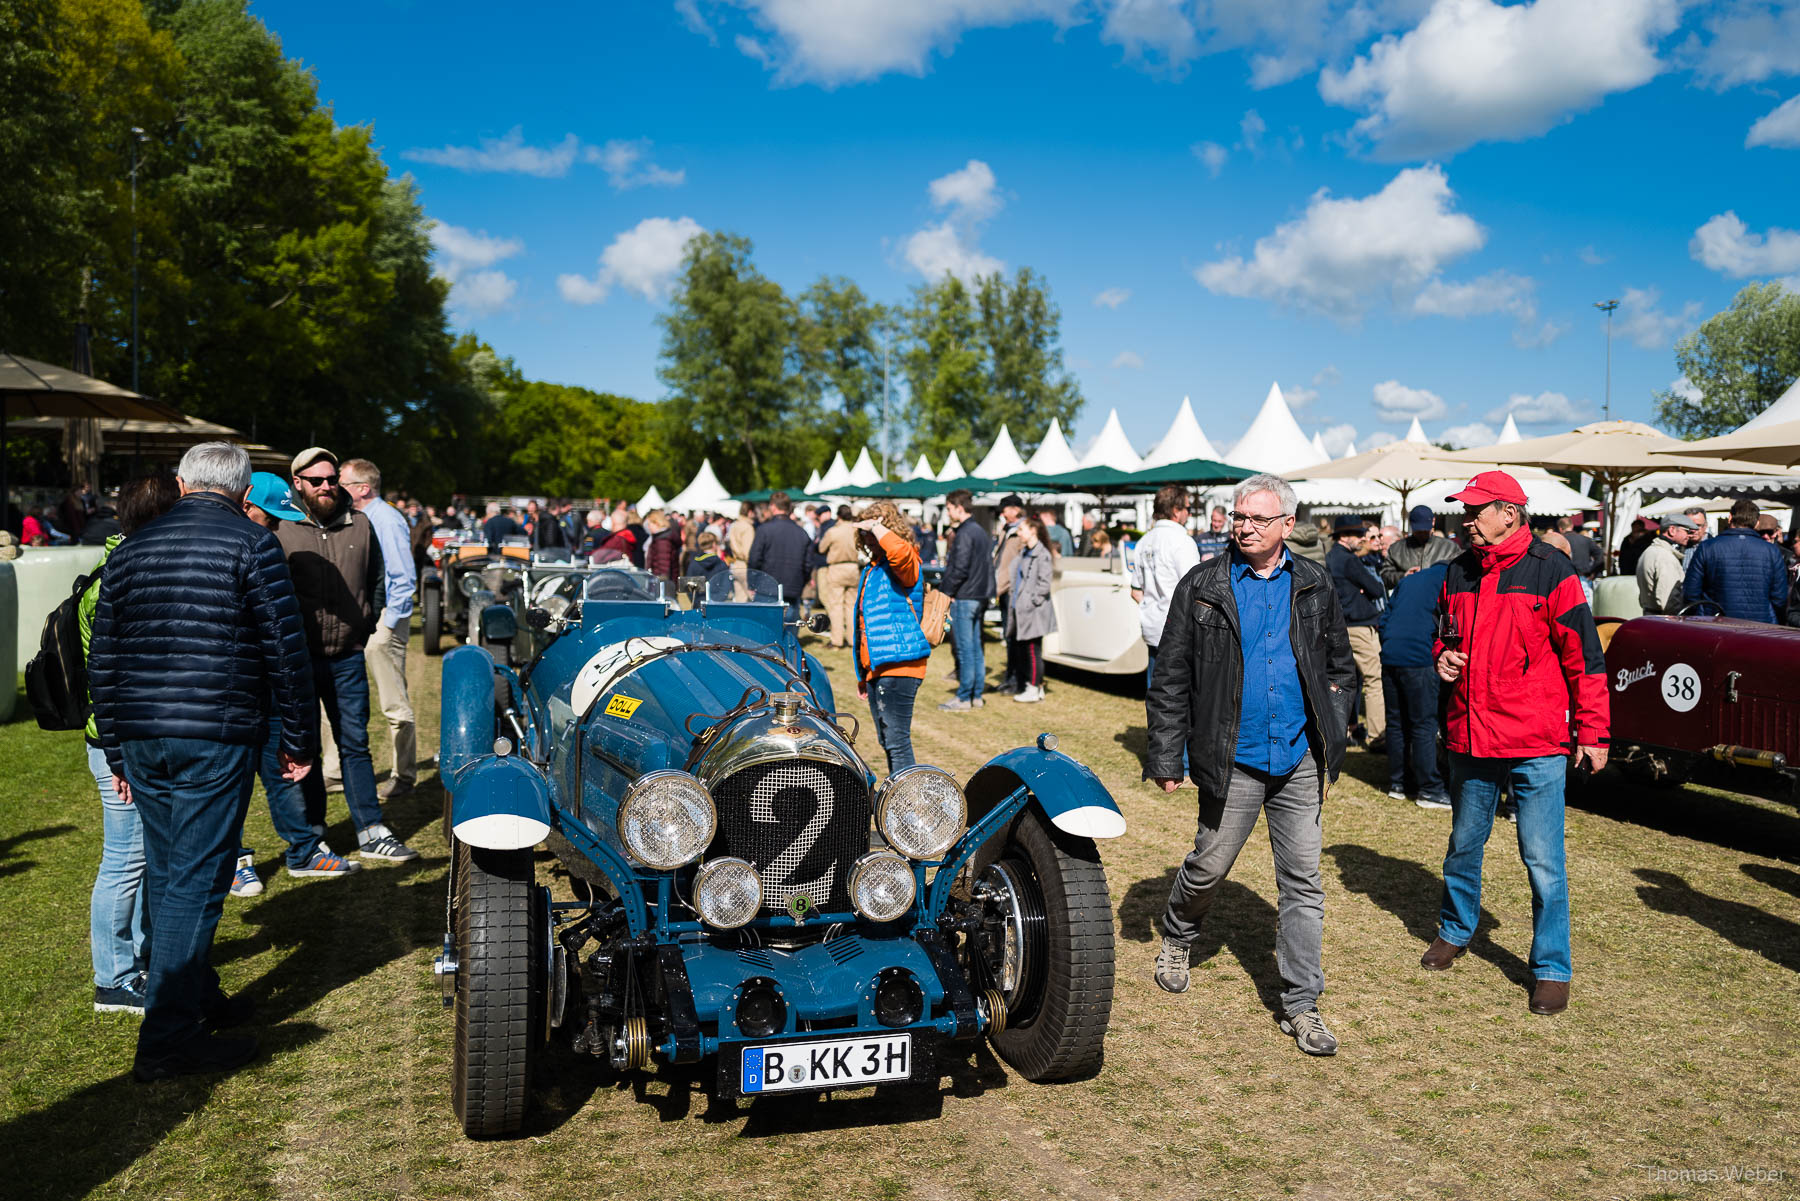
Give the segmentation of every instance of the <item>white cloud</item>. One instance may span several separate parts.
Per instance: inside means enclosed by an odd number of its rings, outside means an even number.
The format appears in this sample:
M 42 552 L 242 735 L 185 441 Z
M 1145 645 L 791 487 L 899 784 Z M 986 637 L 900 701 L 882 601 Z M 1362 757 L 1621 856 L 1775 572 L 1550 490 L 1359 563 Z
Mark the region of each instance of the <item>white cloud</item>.
M 1315 387 L 1324 387 L 1334 385 L 1340 382 L 1342 378 L 1340 370 L 1334 365 L 1328 365 L 1313 375 L 1312 382 Z
M 705 37 L 709 42 L 716 44 L 716 37 L 712 28 L 698 9 L 697 0 L 675 0 L 675 9 L 686 27 L 691 31 Z
M 1438 440 L 1458 449 L 1492 444 L 1498 436 L 1496 430 L 1485 422 L 1473 422 L 1466 424 L 1447 428 L 1439 436 Z
M 1644 85 L 1662 69 L 1655 43 L 1678 24 L 1680 0 L 1546 0 L 1510 5 L 1488 0 L 1439 0 L 1416 28 L 1401 36 L 1385 36 L 1343 71 L 1328 68 L 1320 74 L 1319 92 L 1328 103 L 1365 111 L 1354 132 L 1372 141 L 1380 154 L 1403 158 L 1449 153 L 1483 140 L 1517 140 L 1542 134 L 1575 113 L 1598 105 L 1608 94 Z
M 1330 426 L 1320 431 L 1320 437 L 1331 457 L 1336 458 L 1341 457 L 1345 451 L 1356 439 L 1357 431 L 1354 425 L 1345 423 Z
M 1235 255 L 1202 265 L 1194 275 L 1209 290 L 1222 295 L 1259 298 L 1349 322 L 1359 319 L 1376 297 L 1386 292 L 1399 301 L 1436 282 L 1443 266 L 1482 247 L 1486 234 L 1472 218 L 1454 211 L 1454 198 L 1441 167 L 1431 165 L 1403 170 L 1379 192 L 1363 198 L 1333 197 L 1326 188 L 1314 193 L 1305 212 L 1257 241 L 1249 260 Z
M 1120 352 L 1111 362 L 1112 368 L 1135 369 L 1142 369 L 1145 364 L 1144 359 L 1134 351 L 1126 350 Z
M 1545 391 L 1535 395 L 1515 393 L 1503 404 L 1486 414 L 1487 422 L 1501 424 L 1510 413 L 1520 424 L 1535 424 L 1558 423 L 1573 427 L 1592 417 L 1591 407 L 1584 401 L 1573 401 L 1562 392 Z
M 1126 302 L 1131 296 L 1130 290 L 1117 287 L 1109 287 L 1096 295 L 1093 299 L 1093 304 L 1116 310 Z
M 1800 95 L 1795 95 L 1751 125 L 1745 144 L 1746 148 L 1761 146 L 1788 148 L 1800 148 Z
M 420 148 L 402 152 L 404 159 L 473 172 L 526 174 L 546 178 L 564 177 L 576 162 L 600 165 L 614 188 L 621 190 L 638 186 L 678 186 L 685 180 L 685 170 L 670 171 L 646 160 L 651 144 L 648 140 L 612 140 L 601 146 L 587 145 L 571 132 L 561 142 L 544 148 L 525 144 L 521 127 L 516 126 L 500 139 L 484 138 L 478 147 L 447 145 L 438 149 Z
M 1657 288 L 1637 289 L 1628 287 L 1622 291 L 1614 328 L 1616 332 L 1644 350 L 1665 349 L 1676 337 L 1692 328 L 1700 319 L 1701 305 L 1697 302 L 1690 302 L 1677 313 L 1666 313 L 1659 308 L 1660 292 Z
M 1360 449 L 1364 451 L 1372 450 L 1396 442 L 1398 437 L 1388 431 L 1376 431 L 1362 439 Z
M 737 47 L 775 71 L 781 83 L 816 82 L 827 86 L 875 78 L 890 72 L 923 75 L 933 52 L 948 52 L 965 30 L 1045 19 L 1063 28 L 1075 23 L 1079 0 L 771 0 L 739 0 L 757 25 L 771 35 L 766 42 L 739 37 Z
M 1103 25 L 1102 36 L 1105 41 L 1123 46 L 1129 58 L 1152 64 L 1161 63 L 1177 71 L 1200 53 L 1200 42 L 1197 30 L 1184 11 L 1183 0 L 1114 0 Z
M 1705 398 L 1701 390 L 1690 381 L 1684 374 L 1671 381 L 1667 390 L 1678 398 L 1691 404 L 1697 404 Z
M 1229 152 L 1220 144 L 1209 141 L 1194 143 L 1190 148 L 1191 152 L 1206 166 L 1212 178 L 1218 178 L 1228 158 Z
M 1698 36 L 1691 37 L 1683 48 L 1683 58 L 1691 64 L 1702 82 L 1721 89 L 1747 83 L 1757 83 L 1777 75 L 1800 74 L 1800 5 L 1772 3 L 1767 0 L 1738 0 L 1720 5 L 1703 23 L 1710 37 L 1703 42 Z
M 971 160 L 961 169 L 929 182 L 928 191 L 934 207 L 949 210 L 945 221 L 919 229 L 907 238 L 901 250 L 906 261 L 930 281 L 952 274 L 965 282 L 1004 271 L 1004 263 L 980 250 L 978 244 L 981 226 L 1003 206 L 992 169 L 981 160 Z
M 680 186 L 685 180 L 685 169 L 668 170 L 646 159 L 652 145 L 648 139 L 628 140 L 611 140 L 600 148 L 584 147 L 584 160 L 594 162 L 604 170 L 612 187 L 621 190 L 642 186 Z
M 1515 328 L 1512 339 L 1515 345 L 1522 349 L 1539 349 L 1549 346 L 1569 331 L 1570 327 L 1569 323 L 1547 320 L 1534 328 L 1529 322 L 1523 322 Z
M 648 218 L 615 237 L 599 257 L 599 270 L 593 279 L 574 274 L 559 275 L 557 283 L 561 296 L 572 304 L 587 305 L 604 300 L 614 285 L 637 293 L 651 303 L 664 298 L 681 266 L 688 241 L 705 231 L 698 223 L 686 216 L 678 219 Z
M 1504 271 L 1498 271 L 1464 282 L 1453 283 L 1433 279 L 1414 297 L 1412 309 L 1417 314 L 1462 317 L 1498 312 L 1509 313 L 1526 322 L 1536 317 L 1534 281 Z
M 1300 385 L 1291 385 L 1282 389 L 1282 393 L 1290 408 L 1294 410 L 1304 410 L 1311 406 L 1320 397 L 1317 389 Z
M 1240 122 L 1241 147 L 1254 155 L 1259 153 L 1262 135 L 1267 131 L 1267 124 L 1255 109 L 1247 110 Z
M 1378 418 L 1385 422 L 1407 421 L 1414 418 L 1424 421 L 1440 419 L 1448 413 L 1448 406 L 1440 396 L 1427 390 L 1407 387 L 1394 380 L 1387 380 L 1376 384 L 1373 389 L 1373 397 Z
M 1692 257 L 1706 266 L 1725 275 L 1737 277 L 1780 275 L 1800 271 L 1800 231 L 1771 227 L 1766 235 L 1751 233 L 1735 212 L 1728 211 L 1712 218 L 1696 230 L 1689 247 Z
M 518 284 L 502 271 L 493 269 L 493 265 L 523 252 L 525 245 L 521 239 L 498 237 L 439 222 L 431 227 L 429 235 L 434 247 L 437 274 L 451 284 L 450 308 L 465 316 L 485 315 L 502 309 L 516 295 Z
M 1609 257 L 1599 254 L 1591 244 L 1581 248 L 1577 255 L 1585 265 L 1592 266 L 1602 265 L 1610 261 Z

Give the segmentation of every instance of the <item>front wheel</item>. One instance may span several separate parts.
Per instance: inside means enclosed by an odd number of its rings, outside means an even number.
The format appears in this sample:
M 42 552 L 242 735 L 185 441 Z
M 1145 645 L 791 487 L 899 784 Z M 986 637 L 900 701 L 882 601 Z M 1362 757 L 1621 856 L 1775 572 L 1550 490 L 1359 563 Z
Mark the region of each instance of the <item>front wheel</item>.
M 981 964 L 976 988 L 997 990 L 1005 1002 L 1005 1028 L 991 1038 L 1000 1057 L 1033 1082 L 1066 1079 L 1091 1073 L 1100 1066 L 1113 993 L 1114 971 L 1113 922 L 1105 874 L 1092 840 L 1056 831 L 1035 809 L 1028 809 L 1016 822 L 1003 851 L 975 884 L 974 899 L 981 922 L 970 957 Z
M 453 1108 L 466 1134 L 474 1138 L 515 1133 L 522 1125 L 533 1065 L 544 1034 L 544 958 L 548 917 L 536 886 L 532 851 L 483 851 L 458 842 L 454 910 L 455 943 L 458 960 L 455 988 Z
M 424 652 L 428 655 L 435 656 L 441 654 L 442 622 L 442 594 L 440 588 L 426 588 L 421 602 Z

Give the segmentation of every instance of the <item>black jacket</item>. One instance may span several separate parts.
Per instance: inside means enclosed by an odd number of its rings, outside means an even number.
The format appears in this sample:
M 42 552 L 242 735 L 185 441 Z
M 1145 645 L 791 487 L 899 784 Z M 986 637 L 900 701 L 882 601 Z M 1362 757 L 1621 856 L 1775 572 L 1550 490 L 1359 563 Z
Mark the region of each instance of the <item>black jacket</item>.
M 1183 578 L 1172 598 L 1148 693 L 1149 745 L 1146 773 L 1150 778 L 1180 779 L 1185 748 L 1195 783 L 1204 796 L 1223 797 L 1234 765 L 1240 717 L 1243 670 L 1239 618 L 1228 572 L 1236 557 L 1227 553 L 1198 565 Z M 1292 586 L 1290 641 L 1299 670 L 1307 710 L 1309 746 L 1326 780 L 1336 779 L 1346 749 L 1347 707 L 1357 679 L 1346 628 L 1330 576 L 1320 564 L 1290 553 Z
M 287 562 L 276 538 L 223 496 L 205 491 L 184 496 L 171 510 L 120 544 L 105 566 L 94 616 L 88 668 L 99 740 L 112 761 L 121 742 L 168 737 L 257 745 L 265 739 L 271 694 L 282 721 L 282 748 L 295 758 L 310 759 L 316 751 L 310 732 L 317 726 L 311 661 Z
M 1377 575 L 1360 558 L 1339 543 L 1333 545 L 1325 558 L 1346 624 L 1350 626 L 1376 626 L 1380 615 L 1379 601 L 1385 598 L 1386 591 Z
M 955 530 L 940 583 L 941 590 L 953 600 L 986 600 L 995 596 L 995 571 L 993 561 L 993 541 L 985 528 L 972 517 L 963 521 Z
M 783 513 L 757 525 L 747 563 L 748 569 L 762 572 L 774 579 L 783 589 L 783 600 L 790 604 L 799 604 L 808 577 L 807 560 L 812 544 L 804 528 Z

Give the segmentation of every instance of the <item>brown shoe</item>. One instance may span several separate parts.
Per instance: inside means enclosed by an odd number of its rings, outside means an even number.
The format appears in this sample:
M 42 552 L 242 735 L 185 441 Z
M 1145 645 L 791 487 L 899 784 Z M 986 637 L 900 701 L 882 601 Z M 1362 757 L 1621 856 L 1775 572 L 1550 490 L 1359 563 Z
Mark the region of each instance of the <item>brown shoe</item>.
M 1563 1012 L 1567 1007 L 1569 998 L 1570 984 L 1566 981 L 1540 980 L 1535 982 L 1529 1006 L 1530 1013 L 1542 1015 L 1554 1015 Z
M 1427 970 L 1438 971 L 1445 971 L 1451 968 L 1455 959 L 1465 954 L 1468 947 L 1453 944 L 1440 937 L 1435 937 L 1420 961 L 1420 965 Z

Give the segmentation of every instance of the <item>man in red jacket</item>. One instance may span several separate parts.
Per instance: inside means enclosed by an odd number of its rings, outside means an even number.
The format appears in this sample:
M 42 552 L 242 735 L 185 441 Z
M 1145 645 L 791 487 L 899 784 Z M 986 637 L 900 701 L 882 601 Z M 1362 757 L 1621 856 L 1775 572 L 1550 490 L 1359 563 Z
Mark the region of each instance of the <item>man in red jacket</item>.
M 1454 818 L 1445 861 L 1439 932 L 1420 962 L 1428 970 L 1446 970 L 1465 952 L 1479 917 L 1482 857 L 1501 794 L 1510 791 L 1518 809 L 1518 838 L 1533 894 L 1532 1013 L 1555 1014 L 1567 1007 L 1571 977 L 1569 905 L 1564 845 L 1564 782 L 1571 755 L 1577 767 L 1598 772 L 1606 764 L 1609 716 L 1604 662 L 1594 619 L 1572 563 L 1533 540 L 1527 522 L 1525 492 L 1507 472 L 1480 473 L 1452 500 L 1462 503 L 1471 548 L 1450 563 L 1438 606 L 1439 636 L 1433 650 L 1438 673 L 1450 686 L 1446 727 Z

